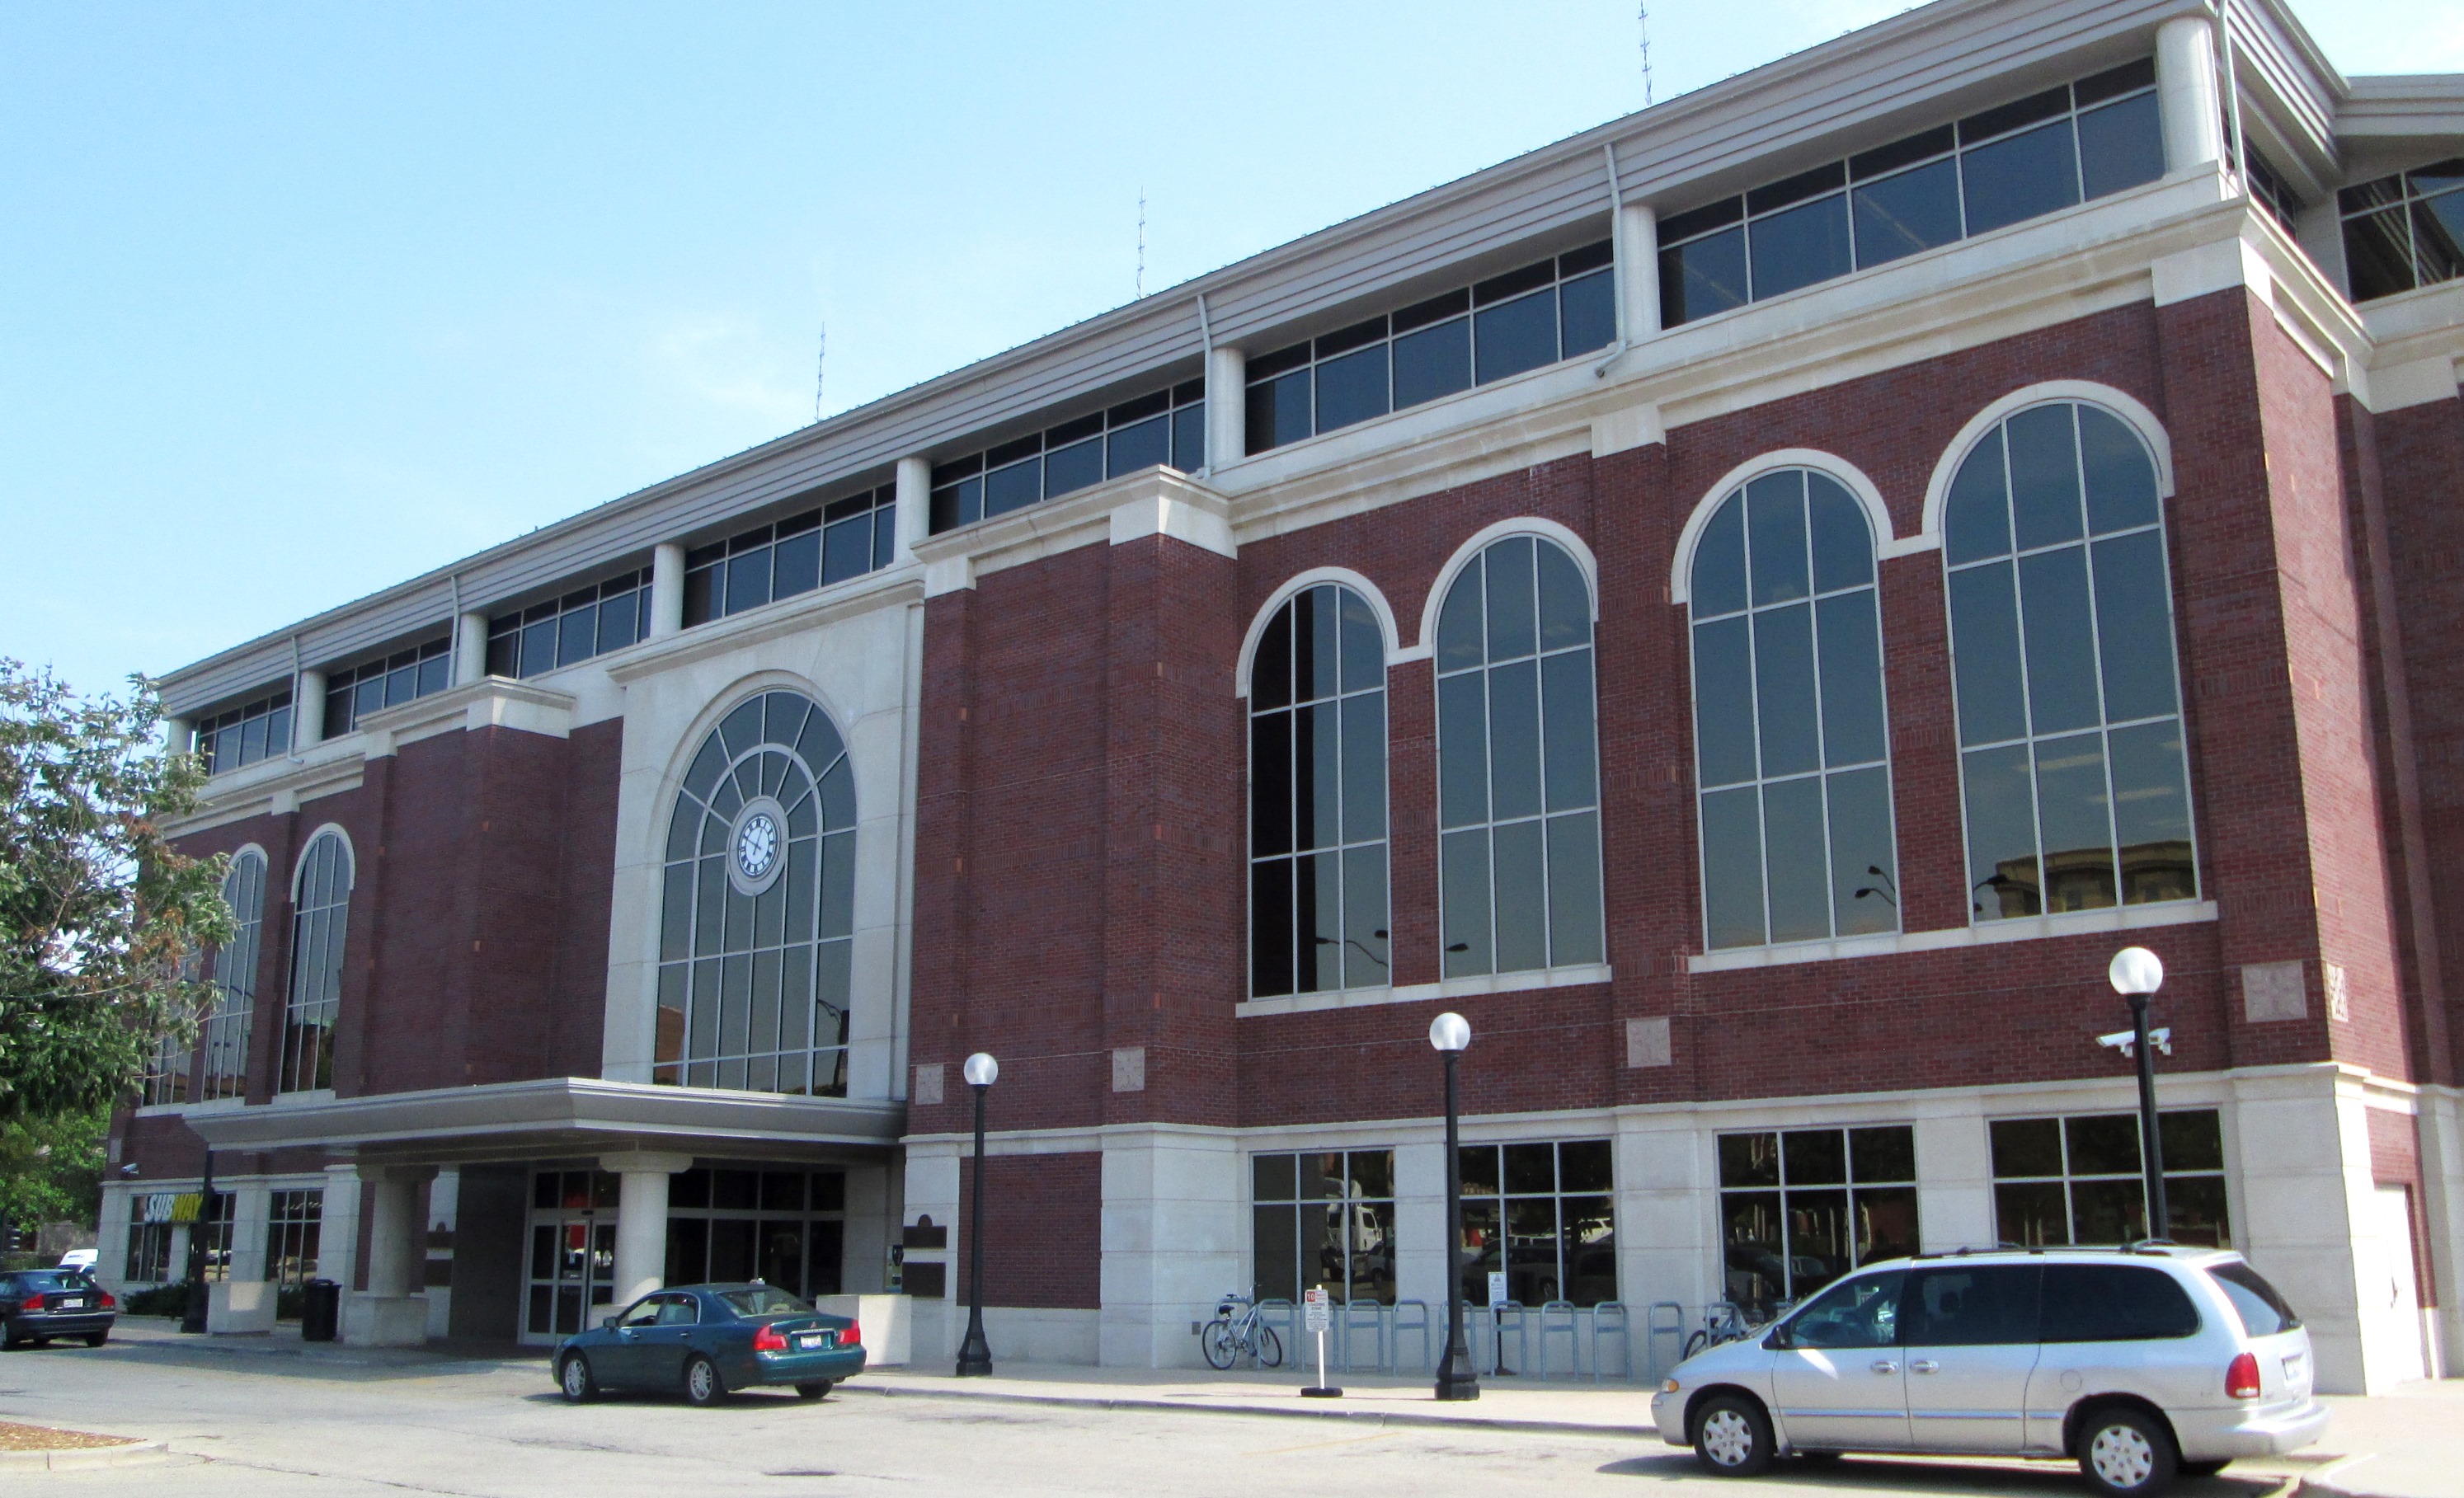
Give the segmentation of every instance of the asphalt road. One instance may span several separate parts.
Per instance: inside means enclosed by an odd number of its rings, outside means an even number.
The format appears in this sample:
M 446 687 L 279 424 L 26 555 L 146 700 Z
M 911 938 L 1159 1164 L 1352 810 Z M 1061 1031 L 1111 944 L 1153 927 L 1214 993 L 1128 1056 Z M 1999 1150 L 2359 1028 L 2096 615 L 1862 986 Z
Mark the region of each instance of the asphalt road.
M 586 1495 L 590 1498 L 712 1493 L 1258 1494 L 1626 1494 L 1638 1498 L 1741 1498 L 1741 1485 L 1700 1475 L 1688 1456 L 1645 1440 L 1361 1424 L 1262 1416 L 1061 1407 L 840 1392 L 818 1403 L 756 1392 L 713 1411 L 635 1396 L 572 1408 L 554 1397 L 543 1362 L 369 1355 L 360 1359 L 128 1339 L 99 1350 L 64 1346 L 0 1356 L 0 1418 L 170 1441 L 170 1462 L 83 1472 L 8 1474 L 12 1493 L 240 1495 Z M 1851 1459 L 1827 1467 L 1789 1466 L 1744 1487 L 1760 1498 L 1849 1498 L 1903 1493 L 1928 1498 L 2082 1498 L 2075 1469 L 2054 1465 L 1959 1465 Z M 2180 1487 L 2180 1498 L 2265 1498 L 2283 1483 L 2228 1477 Z

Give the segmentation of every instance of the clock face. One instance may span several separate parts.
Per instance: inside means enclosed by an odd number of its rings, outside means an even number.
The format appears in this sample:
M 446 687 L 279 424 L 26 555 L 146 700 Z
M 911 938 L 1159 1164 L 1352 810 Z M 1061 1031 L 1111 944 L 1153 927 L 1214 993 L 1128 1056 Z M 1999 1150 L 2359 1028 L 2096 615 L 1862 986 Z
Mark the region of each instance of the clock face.
M 740 876 L 748 882 L 759 882 L 769 875 L 779 856 L 780 829 L 776 819 L 764 809 L 747 816 L 738 827 L 735 843 L 735 857 Z

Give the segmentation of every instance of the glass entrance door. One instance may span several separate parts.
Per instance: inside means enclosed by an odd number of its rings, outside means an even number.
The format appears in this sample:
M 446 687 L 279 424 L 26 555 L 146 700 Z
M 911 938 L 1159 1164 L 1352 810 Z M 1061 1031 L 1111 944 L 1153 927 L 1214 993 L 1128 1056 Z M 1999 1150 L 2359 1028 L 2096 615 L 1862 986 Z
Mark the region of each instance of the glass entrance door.
M 576 1333 L 608 1312 L 612 1295 L 617 1223 L 616 1177 L 601 1172 L 542 1170 L 535 1174 L 530 1237 L 523 1341 L 547 1342 Z

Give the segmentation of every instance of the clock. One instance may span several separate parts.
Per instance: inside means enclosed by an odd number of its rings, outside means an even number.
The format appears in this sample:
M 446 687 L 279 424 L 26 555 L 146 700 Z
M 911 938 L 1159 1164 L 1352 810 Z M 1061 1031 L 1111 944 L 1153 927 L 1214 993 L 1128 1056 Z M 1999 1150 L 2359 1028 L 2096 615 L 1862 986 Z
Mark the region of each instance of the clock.
M 759 895 L 779 879 L 785 864 L 785 812 L 775 799 L 762 795 L 750 801 L 737 813 L 728 841 L 728 870 L 731 883 L 743 895 Z

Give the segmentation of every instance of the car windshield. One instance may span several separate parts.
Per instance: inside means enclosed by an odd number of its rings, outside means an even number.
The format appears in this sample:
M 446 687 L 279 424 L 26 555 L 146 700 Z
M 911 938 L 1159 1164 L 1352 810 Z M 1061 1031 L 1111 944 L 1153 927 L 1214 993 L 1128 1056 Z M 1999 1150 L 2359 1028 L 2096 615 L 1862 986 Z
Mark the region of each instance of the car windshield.
M 772 1287 L 754 1287 L 748 1289 L 720 1291 L 718 1296 L 739 1315 L 756 1316 L 812 1312 L 813 1308 L 797 1296 Z
M 2295 1330 L 2302 1325 L 2298 1315 L 2274 1286 L 2244 1263 L 2228 1263 L 2214 1267 L 2211 1271 L 2252 1337 L 2267 1336 Z

